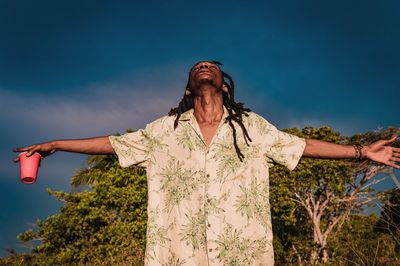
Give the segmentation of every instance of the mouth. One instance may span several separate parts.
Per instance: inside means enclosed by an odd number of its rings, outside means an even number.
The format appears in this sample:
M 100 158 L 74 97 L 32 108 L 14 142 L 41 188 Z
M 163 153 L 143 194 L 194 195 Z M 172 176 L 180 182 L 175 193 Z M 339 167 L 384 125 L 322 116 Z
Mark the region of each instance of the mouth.
M 198 71 L 196 75 L 196 77 L 202 76 L 206 75 L 213 76 L 213 72 L 207 69 L 203 69 L 199 71 Z
M 207 68 L 203 68 L 197 72 L 200 72 L 198 73 L 207 72 L 212 72 Z

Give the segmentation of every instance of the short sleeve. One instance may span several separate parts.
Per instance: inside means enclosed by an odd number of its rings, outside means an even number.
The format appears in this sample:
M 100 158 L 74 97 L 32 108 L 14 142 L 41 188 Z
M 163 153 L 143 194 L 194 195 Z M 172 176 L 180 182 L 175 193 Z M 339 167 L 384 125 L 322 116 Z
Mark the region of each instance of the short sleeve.
M 119 136 L 109 136 L 109 140 L 118 158 L 120 165 L 124 168 L 133 165 L 138 165 L 145 166 L 149 158 L 148 148 L 146 144 L 146 133 L 144 129 L 142 129 L 137 131 Z
M 260 136 L 262 139 L 262 143 L 265 153 L 268 158 L 276 163 L 283 165 L 289 169 L 289 170 L 293 170 L 297 165 L 299 161 L 303 154 L 306 144 L 304 139 L 288 133 L 279 130 L 274 126 L 264 119 L 265 118 L 260 117 L 257 122 L 262 124 L 257 127 L 261 129 Z

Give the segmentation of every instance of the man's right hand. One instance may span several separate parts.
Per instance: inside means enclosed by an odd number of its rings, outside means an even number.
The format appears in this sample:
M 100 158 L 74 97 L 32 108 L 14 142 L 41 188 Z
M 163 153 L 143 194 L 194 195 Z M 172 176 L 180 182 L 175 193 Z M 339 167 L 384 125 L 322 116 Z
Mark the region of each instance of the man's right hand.
M 14 152 L 27 152 L 26 155 L 28 157 L 37 152 L 43 157 L 49 156 L 50 155 L 56 152 L 55 143 L 53 142 L 47 142 L 45 143 L 37 144 L 23 147 L 14 149 Z M 18 162 L 19 161 L 19 157 L 17 157 L 14 161 L 14 162 Z

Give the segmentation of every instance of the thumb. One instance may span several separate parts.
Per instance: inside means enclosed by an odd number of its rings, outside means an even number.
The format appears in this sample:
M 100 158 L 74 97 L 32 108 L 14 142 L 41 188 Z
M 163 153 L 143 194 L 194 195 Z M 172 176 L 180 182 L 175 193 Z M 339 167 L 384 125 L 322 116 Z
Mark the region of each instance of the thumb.
M 383 141 L 383 144 L 386 145 L 393 143 L 397 138 L 398 136 L 397 135 L 393 135 L 390 139 L 386 140 Z

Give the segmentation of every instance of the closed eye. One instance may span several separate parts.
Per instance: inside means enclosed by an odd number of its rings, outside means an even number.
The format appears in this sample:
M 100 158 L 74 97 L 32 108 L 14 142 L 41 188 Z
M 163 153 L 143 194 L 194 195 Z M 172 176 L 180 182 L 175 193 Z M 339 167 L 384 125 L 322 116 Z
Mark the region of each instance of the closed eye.
M 209 69 L 219 69 L 219 67 L 215 65 L 209 64 L 211 65 L 203 65 L 197 66 L 192 69 L 192 72 L 196 72 L 200 70 L 201 68 L 205 67 Z

